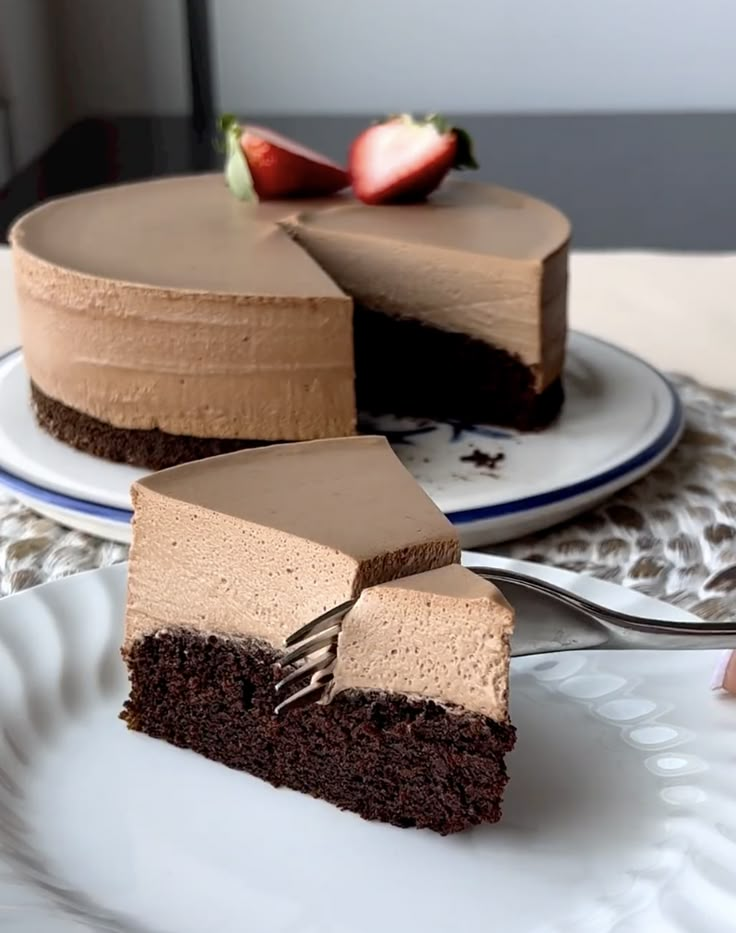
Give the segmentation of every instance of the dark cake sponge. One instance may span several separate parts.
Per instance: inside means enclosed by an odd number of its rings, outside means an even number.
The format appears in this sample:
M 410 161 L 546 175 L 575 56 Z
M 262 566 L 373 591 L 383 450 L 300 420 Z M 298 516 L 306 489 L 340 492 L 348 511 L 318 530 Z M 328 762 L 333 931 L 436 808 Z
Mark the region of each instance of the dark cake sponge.
M 121 715 L 129 727 L 269 781 L 328 801 L 365 818 L 405 827 L 428 828 L 447 835 L 478 824 L 499 821 L 501 799 L 507 780 L 503 756 L 514 747 L 515 729 L 469 711 L 449 710 L 435 702 L 382 693 L 344 692 L 327 706 L 313 705 L 274 716 L 274 684 L 279 678 L 279 652 L 261 642 L 171 631 L 139 639 L 125 654 L 131 678 L 131 694 Z
M 505 351 L 463 334 L 432 327 L 410 318 L 398 318 L 357 305 L 354 316 L 356 384 L 358 410 L 378 414 L 391 414 L 457 422 L 464 425 L 488 425 L 505 426 L 524 431 L 545 429 L 558 415 L 565 399 L 561 379 L 554 380 L 542 393 L 535 390 L 533 370 L 519 359 Z

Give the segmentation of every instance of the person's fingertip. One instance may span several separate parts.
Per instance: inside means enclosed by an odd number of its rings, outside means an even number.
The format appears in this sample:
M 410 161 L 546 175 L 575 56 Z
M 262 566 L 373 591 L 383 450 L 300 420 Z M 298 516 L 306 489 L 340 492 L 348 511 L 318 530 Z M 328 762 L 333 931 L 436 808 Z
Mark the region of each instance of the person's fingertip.
M 716 666 L 711 679 L 711 689 L 715 691 L 722 690 L 731 693 L 736 694 L 736 652 L 729 650 L 724 650 L 719 655 Z
M 726 667 L 723 685 L 724 689 L 731 694 L 736 694 L 736 653 L 732 652 Z

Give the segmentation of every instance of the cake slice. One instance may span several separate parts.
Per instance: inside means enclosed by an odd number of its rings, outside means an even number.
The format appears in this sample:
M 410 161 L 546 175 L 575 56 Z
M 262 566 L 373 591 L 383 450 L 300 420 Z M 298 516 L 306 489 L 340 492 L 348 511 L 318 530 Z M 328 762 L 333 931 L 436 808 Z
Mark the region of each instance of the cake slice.
M 151 476 L 134 486 L 135 515 L 123 653 L 132 682 L 123 717 L 130 727 L 268 780 L 324 799 L 367 818 L 449 832 L 498 818 L 505 779 L 504 756 L 515 740 L 507 709 L 509 640 L 514 614 L 497 589 L 460 566 L 456 531 L 405 470 L 382 437 L 353 437 L 248 450 L 181 466 Z M 333 680 L 322 701 L 275 715 L 285 638 L 319 614 L 351 598 L 357 601 L 342 623 Z

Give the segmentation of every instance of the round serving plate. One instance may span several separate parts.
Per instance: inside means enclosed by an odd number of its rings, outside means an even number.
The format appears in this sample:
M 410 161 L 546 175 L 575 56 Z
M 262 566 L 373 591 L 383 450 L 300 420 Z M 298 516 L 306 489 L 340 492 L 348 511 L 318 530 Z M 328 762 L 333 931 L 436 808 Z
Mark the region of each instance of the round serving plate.
M 290 790 L 282 789 L 128 730 L 117 717 L 128 686 L 120 657 L 126 569 L 122 564 L 38 587 L 0 601 L 0 927 L 10 932 L 77 933 L 90 929 L 127 933 L 375 933 L 502 930 L 506 933 L 720 933 L 732 929 L 736 910 L 736 799 L 732 783 L 736 703 L 708 690 L 714 652 L 585 652 L 520 659 L 512 663 L 511 713 L 518 732 L 501 823 L 449 837 L 372 823 Z M 692 620 L 687 613 L 616 585 L 536 565 L 466 553 L 465 560 L 535 573 L 608 606 L 664 619 Z M 555 611 L 527 600 L 522 611 Z
M 570 336 L 565 381 L 567 398 L 560 419 L 544 432 L 526 434 L 479 425 L 463 425 L 383 417 L 363 422 L 363 430 L 385 434 L 406 466 L 438 505 L 458 527 L 464 547 L 501 542 L 554 525 L 588 509 L 654 468 L 678 441 L 683 425 L 683 410 L 676 393 L 664 376 L 635 356 L 590 336 L 574 333 Z M 50 437 L 35 424 L 21 352 L 17 350 L 0 363 L 0 482 L 24 497 L 25 501 L 44 514 L 63 508 L 65 524 L 121 541 L 129 540 L 130 485 L 146 471 L 88 456 Z

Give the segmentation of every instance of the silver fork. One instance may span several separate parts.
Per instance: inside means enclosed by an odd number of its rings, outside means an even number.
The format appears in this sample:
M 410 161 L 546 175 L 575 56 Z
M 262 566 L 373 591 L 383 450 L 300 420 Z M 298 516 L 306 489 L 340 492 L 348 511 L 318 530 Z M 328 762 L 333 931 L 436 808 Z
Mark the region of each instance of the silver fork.
M 641 617 L 605 607 L 541 579 L 506 569 L 479 567 L 468 567 L 475 573 L 499 586 L 518 610 L 522 610 L 531 593 L 548 598 L 555 604 L 555 613 L 540 613 L 538 598 L 535 612 L 519 611 L 512 641 L 512 658 L 558 652 L 590 649 L 601 650 L 667 650 L 736 648 L 736 618 L 731 622 L 680 622 Z M 274 686 L 278 694 L 307 680 L 304 686 L 284 698 L 274 709 L 277 714 L 286 709 L 317 701 L 323 695 L 332 678 L 342 620 L 358 600 L 352 599 L 326 612 L 297 630 L 286 639 L 287 652 L 280 661 L 281 668 L 295 667 Z

